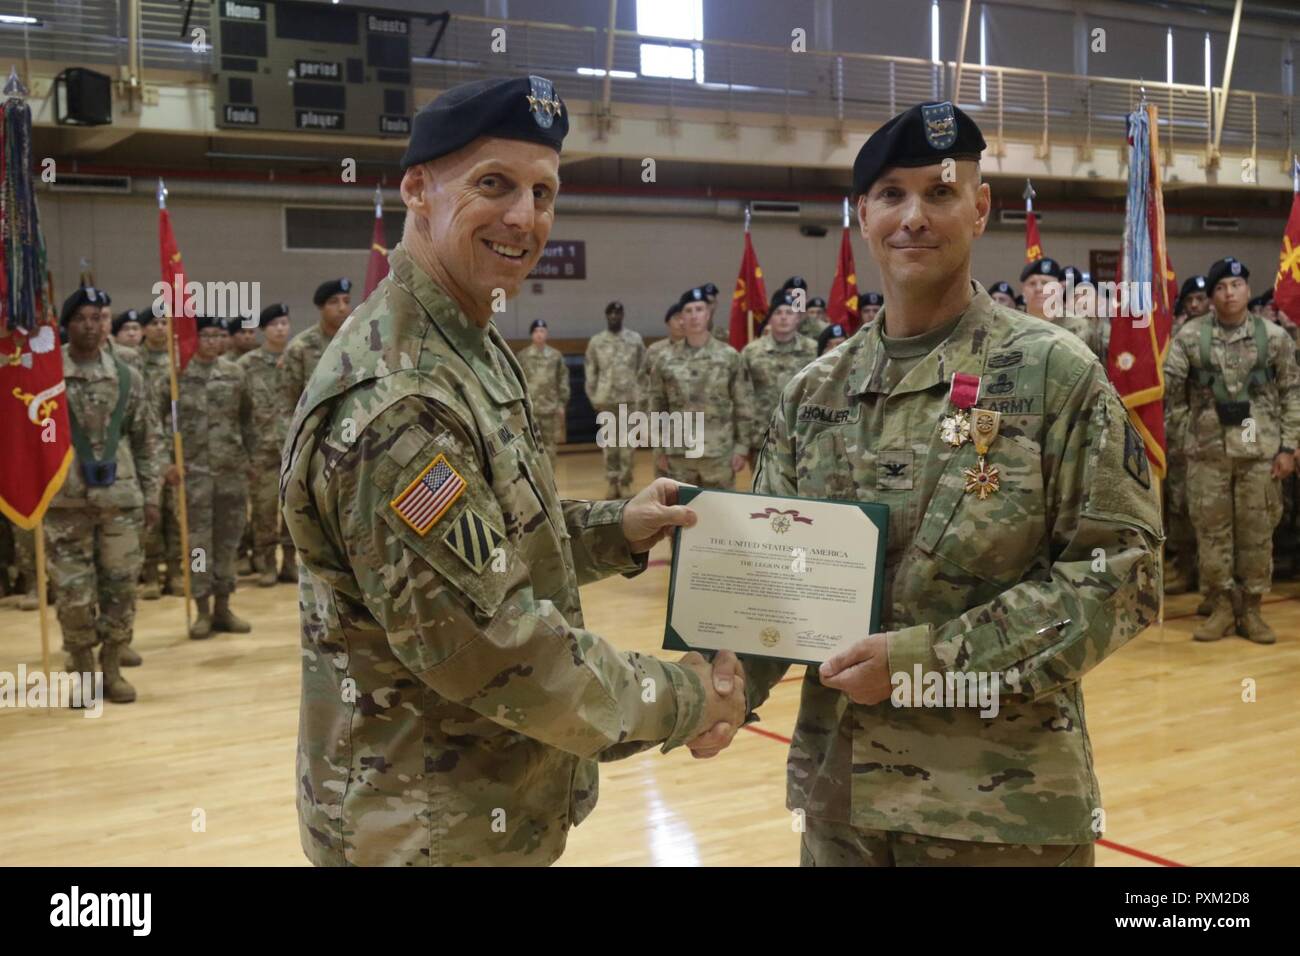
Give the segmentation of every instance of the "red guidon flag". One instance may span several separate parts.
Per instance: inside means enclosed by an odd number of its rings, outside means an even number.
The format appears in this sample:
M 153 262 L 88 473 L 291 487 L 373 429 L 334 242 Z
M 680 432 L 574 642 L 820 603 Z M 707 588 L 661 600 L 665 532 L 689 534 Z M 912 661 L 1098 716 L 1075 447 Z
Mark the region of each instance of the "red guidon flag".
M 837 269 L 830 292 L 826 311 L 828 320 L 833 324 L 842 324 L 850 335 L 857 331 L 860 321 L 855 265 L 849 227 L 845 225 L 843 229 Z
M 179 371 L 184 369 L 197 348 L 198 335 L 193 304 L 185 294 L 184 267 L 167 208 L 160 206 L 159 234 L 161 265 L 161 279 L 165 286 L 162 296 L 164 306 L 172 317 L 172 330 L 175 343 Z
M 1043 258 L 1041 241 L 1035 213 L 1031 210 L 1027 210 L 1025 232 L 1026 254 L 1026 264 Z
M 1300 321 L 1300 191 L 1293 194 L 1293 202 L 1283 238 L 1274 290 L 1274 306 L 1294 321 Z
M 30 336 L 19 330 L 0 329 L 0 448 L 4 448 L 5 467 L 0 468 L 0 511 L 22 529 L 33 529 L 42 518 L 51 499 L 62 485 L 74 456 L 71 450 L 61 349 L 54 325 L 42 321 Z
M 766 314 L 767 304 L 767 295 L 761 269 L 752 245 L 750 234 L 746 227 L 742 259 L 731 306 L 729 330 L 730 344 L 739 351 L 754 337 L 755 325 Z
M 1162 190 L 1159 176 L 1157 111 L 1155 105 L 1151 104 L 1129 115 L 1130 172 L 1126 208 L 1124 245 L 1120 277 L 1129 291 L 1123 310 L 1112 321 L 1106 371 L 1123 401 L 1153 469 L 1161 479 L 1166 473 L 1163 363 L 1169 344 L 1177 289 L 1166 246 Z M 1138 449 L 1125 448 L 1125 466 L 1136 478 L 1145 473 Z
M 372 240 L 363 295 L 363 300 L 369 296 L 388 273 L 389 269 L 382 214 L 382 200 L 377 188 L 376 197 L 375 218 L 373 227 Z

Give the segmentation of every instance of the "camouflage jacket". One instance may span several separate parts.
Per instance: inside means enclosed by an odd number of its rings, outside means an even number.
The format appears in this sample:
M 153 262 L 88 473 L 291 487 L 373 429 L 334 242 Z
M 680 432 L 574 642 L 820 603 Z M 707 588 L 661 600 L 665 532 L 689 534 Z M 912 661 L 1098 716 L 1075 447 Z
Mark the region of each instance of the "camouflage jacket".
M 648 393 L 651 369 L 655 363 L 662 360 L 674 344 L 668 336 L 657 340 L 646 348 L 638 375 L 638 386 L 640 394 L 644 397 Z
M 754 396 L 750 407 L 749 446 L 755 451 L 761 446 L 771 416 L 778 403 L 782 391 L 797 371 L 817 357 L 817 342 L 798 334 L 786 343 L 778 343 L 769 333 L 750 342 L 741 352 L 741 358 L 753 389 Z
M 641 335 L 624 327 L 618 334 L 605 330 L 591 337 L 585 355 L 585 389 L 588 399 L 596 410 L 612 409 L 623 403 L 634 409 L 638 404 L 638 372 L 642 365 L 645 349 Z
M 889 674 L 999 675 L 999 711 L 986 720 L 978 707 L 865 706 L 823 685 L 809 667 L 788 764 L 788 807 L 855 826 L 973 841 L 1039 844 L 1092 842 L 1100 799 L 1084 717 L 1080 678 L 1156 618 L 1161 583 L 1157 564 L 1161 519 L 1142 444 L 1099 364 L 1076 339 L 1041 320 L 995 305 L 981 286 L 950 337 L 900 377 L 881 344 L 884 316 L 800 372 L 784 392 L 756 467 L 755 492 L 884 503 L 889 514 L 881 632 L 887 633 Z M 1015 394 L 996 399 L 981 392 L 978 406 L 1001 411 L 1000 428 L 986 461 L 1000 471 L 1000 488 L 982 500 L 969 489 L 964 471 L 978 467 L 973 442 L 955 448 L 941 438 L 940 421 L 952 411 L 948 387 L 954 371 L 988 377 L 1006 371 Z M 751 705 L 762 701 L 786 666 L 746 660 Z
M 281 356 L 282 386 L 290 410 L 296 408 L 298 401 L 330 341 L 318 324 L 292 337 Z
M 75 451 L 65 482 L 49 503 L 51 508 L 74 508 L 90 506 L 107 506 L 119 508 L 139 508 L 146 504 L 159 504 L 161 489 L 162 434 L 156 409 L 151 406 L 144 380 L 137 371 L 127 366 L 131 381 L 115 457 L 117 464 L 116 481 L 107 487 L 87 487 Z M 119 399 L 119 375 L 122 369 L 108 349 L 101 349 L 96 363 L 83 366 L 72 360 L 68 346 L 63 346 L 63 368 L 68 406 L 90 443 L 93 454 L 103 455 L 108 426 Z
M 243 371 L 238 365 L 222 356 L 209 364 L 192 357 L 178 381 L 179 398 L 177 407 L 178 425 L 183 441 L 186 475 L 238 476 L 245 479 L 251 455 L 259 441 L 253 425 L 253 410 Z
M 297 772 L 301 844 L 313 863 L 414 865 L 550 863 L 562 853 L 569 827 L 580 822 L 596 803 L 596 759 L 615 759 L 664 741 L 667 750 L 701 731 L 704 689 L 692 672 L 648 656 L 622 652 L 584 628 L 578 586 L 618 573 L 637 573 L 646 561 L 630 554 L 621 526 L 624 502 L 561 501 L 528 403 L 522 370 L 494 326 L 479 328 L 397 246 L 390 256 L 390 274 L 347 321 L 322 360 L 290 427 L 282 470 L 283 513 L 306 570 L 300 581 L 303 665 Z
M 651 368 L 647 401 L 648 410 L 653 413 L 702 413 L 704 426 L 703 456 L 715 458 L 749 454 L 752 426 L 753 390 L 739 353 L 730 346 L 711 338 L 702 346 L 694 349 L 684 340 L 672 346 L 664 357 Z M 681 455 L 682 449 L 665 449 L 670 454 Z
M 280 364 L 281 355 L 260 347 L 241 356 L 235 363 L 243 372 L 246 388 L 252 408 L 253 427 L 256 440 L 252 455 L 259 462 L 279 461 L 288 422 L 293 412 L 293 406 L 289 405 L 283 383 L 283 369 Z
M 807 337 L 813 341 L 815 346 L 817 338 L 824 329 L 828 327 L 831 323 L 825 319 L 821 319 L 804 312 L 796 332 L 801 336 Z
M 1300 440 L 1300 371 L 1297 367 L 1294 342 L 1283 328 L 1260 318 L 1266 335 L 1268 382 L 1253 384 L 1247 383 L 1257 358 L 1253 316 L 1248 316 L 1239 326 L 1229 329 L 1219 324 L 1213 311 L 1204 316 L 1187 321 L 1171 344 L 1165 360 L 1166 412 L 1170 445 L 1180 445 L 1189 459 L 1253 458 L 1271 460 L 1283 446 L 1294 450 Z M 1213 375 L 1221 376 L 1228 395 L 1234 398 L 1239 392 L 1249 403 L 1254 426 L 1221 424 L 1216 411 L 1216 397 L 1211 384 L 1201 384 L 1198 373 L 1206 369 L 1201 354 L 1202 328 L 1210 328 L 1210 370 Z
M 529 397 L 538 416 L 545 419 L 565 416 L 570 394 L 569 371 L 562 354 L 556 349 L 548 345 L 540 349 L 531 343 L 517 354 L 517 358 L 526 378 Z

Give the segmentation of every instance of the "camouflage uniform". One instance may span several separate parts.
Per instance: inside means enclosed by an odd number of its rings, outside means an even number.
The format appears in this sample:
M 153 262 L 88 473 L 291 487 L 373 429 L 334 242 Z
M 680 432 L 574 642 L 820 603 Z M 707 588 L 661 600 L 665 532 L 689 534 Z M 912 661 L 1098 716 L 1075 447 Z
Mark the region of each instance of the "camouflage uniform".
M 1094 844 L 1019 844 L 955 840 L 904 832 L 865 829 L 822 819 L 808 818 L 801 840 L 800 866 L 813 867 L 911 866 L 1021 866 L 1092 867 L 1095 861 Z
M 300 396 L 330 341 L 326 336 L 318 322 L 318 324 L 294 336 L 285 348 L 282 359 L 282 381 L 289 409 L 295 408 Z
M 754 395 L 740 354 L 728 346 L 709 338 L 702 347 L 694 348 L 685 340 L 676 344 L 651 370 L 647 400 L 650 413 L 679 413 L 686 415 L 703 414 L 703 456 L 689 459 L 681 449 L 666 449 L 669 476 L 676 480 L 711 488 L 734 489 L 735 477 L 731 464 L 732 455 L 748 455 Z
M 598 333 L 589 340 L 585 355 L 585 390 L 595 412 L 609 411 L 617 417 L 619 404 L 626 404 L 628 412 L 639 409 L 638 374 L 643 362 L 646 347 L 638 333 L 625 328 L 616 334 L 607 330 Z M 620 498 L 630 494 L 633 480 L 633 448 L 620 446 L 616 443 L 602 449 L 610 498 Z
M 805 311 L 802 315 L 797 331 L 798 335 L 809 338 L 815 343 L 817 338 L 823 330 L 832 324 L 825 319 L 818 318 Z
M 248 512 L 248 459 L 258 444 L 253 427 L 253 409 L 242 368 L 221 358 L 207 364 L 196 357 L 187 364 L 179 383 L 178 419 L 185 450 L 185 476 L 190 554 L 201 548 L 204 558 L 201 571 L 191 566 L 192 593 L 195 598 L 230 595 L 235 589 L 236 552 Z
M 106 655 L 117 652 L 132 639 L 135 608 L 135 587 L 142 559 L 143 506 L 159 502 L 161 483 L 159 446 L 163 437 L 142 376 L 127 366 L 130 382 L 116 453 L 117 479 L 109 486 L 87 487 L 78 460 L 74 460 L 58 493 L 52 499 L 44 520 L 48 563 L 66 652 L 88 652 L 102 636 Z M 110 420 L 118 403 L 122 365 L 104 348 L 92 363 L 77 364 L 65 345 L 62 355 L 68 405 L 96 456 L 103 454 Z
M 1281 483 L 1269 476 L 1273 460 L 1281 447 L 1294 449 L 1300 438 L 1300 372 L 1297 368 L 1294 344 L 1283 328 L 1248 315 L 1235 329 L 1222 327 L 1213 313 L 1188 321 L 1171 345 L 1165 364 L 1170 444 L 1184 447 L 1188 463 L 1188 502 L 1198 541 L 1200 588 L 1213 594 L 1231 594 L 1238 585 L 1250 603 L 1270 589 L 1272 574 L 1272 533 L 1281 518 Z M 1204 379 L 1207 373 L 1220 377 L 1229 397 L 1241 393 L 1249 402 L 1256 433 L 1250 441 L 1246 425 L 1221 425 L 1217 414 L 1215 391 Z M 1260 322 L 1267 346 L 1266 381 L 1247 384 L 1257 359 L 1255 323 Z M 1210 332 L 1210 368 L 1203 363 L 1201 344 L 1205 328 Z
M 173 462 L 173 443 L 171 435 L 169 362 L 167 349 L 155 350 L 143 343 L 139 350 L 142 371 L 151 406 L 161 412 L 162 440 L 159 450 L 159 475 L 163 474 Z M 164 483 L 161 506 L 161 520 L 154 528 L 146 531 L 144 543 L 145 561 L 145 581 L 151 581 L 156 575 L 156 568 L 161 563 L 167 564 L 174 577 L 179 575 L 180 538 L 175 487 Z
M 1165 399 L 1166 421 L 1166 450 L 1167 474 L 1162 485 L 1165 529 L 1167 535 L 1165 561 L 1167 591 L 1171 575 L 1190 590 L 1196 580 L 1198 560 L 1195 530 L 1190 518 L 1188 495 L 1188 465 L 1183 439 L 1175 434 L 1169 415 L 1171 403 L 1167 389 Z M 1171 329 L 1170 346 L 1187 321 L 1186 317 L 1175 317 Z
M 670 337 L 666 336 L 647 347 L 639 372 L 638 385 L 639 393 L 643 398 L 649 395 L 649 387 L 651 370 L 655 364 L 663 359 L 669 352 L 674 343 Z M 654 478 L 667 477 L 667 472 L 661 469 L 658 462 L 659 454 L 655 453 L 652 457 Z
M 541 427 L 543 445 L 553 469 L 556 461 L 557 445 L 564 441 L 566 430 L 566 414 L 570 393 L 569 373 L 562 354 L 548 344 L 539 349 L 535 344 L 531 343 L 517 354 L 517 358 L 526 376 L 529 396 L 533 403 L 535 415 Z
M 970 305 L 954 325 L 930 334 L 923 349 L 903 349 L 910 339 L 883 340 L 884 316 L 798 374 L 782 395 L 756 469 L 754 490 L 759 493 L 880 502 L 889 508 L 881 632 L 887 633 L 890 674 L 1000 674 L 999 714 L 986 720 L 975 707 L 918 708 L 893 704 L 857 705 L 807 671 L 789 762 L 787 806 L 817 821 L 900 834 L 991 844 L 1085 844 L 1094 841 L 1100 799 L 1086 727 L 1080 679 L 1156 618 L 1159 605 L 1160 516 L 1141 441 L 1101 367 L 1079 341 L 1042 321 L 996 305 L 979 286 Z M 964 470 L 978 465 L 972 441 L 955 448 L 941 438 L 940 421 L 953 410 L 947 391 L 954 371 L 982 377 L 1005 371 L 1015 388 L 996 399 L 981 391 L 978 406 L 1001 413 L 1000 429 L 986 460 L 1000 470 L 1001 488 L 983 500 L 967 491 Z M 788 665 L 748 659 L 745 664 L 751 707 L 762 702 Z M 1094 570 L 1101 550 L 1105 570 Z
M 35 554 L 34 531 L 20 528 L 6 518 L 0 518 L 12 543 L 12 554 L 14 570 L 21 580 L 21 587 L 28 595 L 36 595 Z M 0 580 L 0 584 L 7 588 L 10 582 L 6 579 Z
M 417 268 L 400 245 L 389 256 L 390 273 L 342 329 L 319 366 L 290 426 L 283 466 L 284 515 L 301 555 L 302 685 L 297 773 L 301 844 L 313 864 L 414 865 L 551 863 L 562 853 L 568 829 L 588 815 L 597 798 L 597 764 L 665 742 L 665 750 L 691 738 L 703 722 L 704 690 L 693 673 L 651 657 L 619 651 L 584 628 L 578 586 L 618 573 L 636 574 L 646 562 L 630 553 L 621 529 L 624 502 L 560 501 L 518 364 L 494 326 L 479 329 Z M 441 510 L 401 511 L 422 476 Z
M 252 477 L 249 484 L 251 511 L 252 551 L 255 569 L 264 573 L 274 573 L 276 568 L 276 545 L 282 538 L 291 546 L 286 529 L 281 532 L 279 510 L 279 479 L 280 457 L 289 419 L 292 413 L 282 381 L 281 354 L 259 347 L 241 356 L 236 363 L 242 371 L 252 411 L 252 421 L 255 443 L 251 456 Z
M 817 341 L 797 334 L 787 343 L 778 343 L 769 333 L 750 342 L 740 354 L 754 393 L 750 414 L 749 449 L 756 453 L 761 446 L 772 413 L 777 406 L 781 392 L 795 374 L 817 356 Z

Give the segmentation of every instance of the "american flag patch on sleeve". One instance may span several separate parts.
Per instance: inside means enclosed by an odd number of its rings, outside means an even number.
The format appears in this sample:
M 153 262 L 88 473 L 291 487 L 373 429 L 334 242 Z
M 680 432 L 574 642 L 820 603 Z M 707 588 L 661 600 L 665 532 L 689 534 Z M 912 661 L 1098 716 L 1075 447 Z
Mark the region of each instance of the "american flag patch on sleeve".
M 422 536 L 441 518 L 467 487 L 464 480 L 447 461 L 444 455 L 438 454 L 413 482 L 390 502 L 390 506 L 415 531 Z

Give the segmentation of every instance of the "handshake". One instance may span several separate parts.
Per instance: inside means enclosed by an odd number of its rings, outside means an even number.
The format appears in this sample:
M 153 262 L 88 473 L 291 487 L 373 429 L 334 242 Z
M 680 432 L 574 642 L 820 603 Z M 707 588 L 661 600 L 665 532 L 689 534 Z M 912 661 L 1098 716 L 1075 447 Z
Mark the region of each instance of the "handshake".
M 744 672 L 742 664 L 734 653 L 728 650 L 718 651 L 711 665 L 699 652 L 689 652 L 676 662 L 678 666 L 694 672 L 699 678 L 705 690 L 705 705 L 696 727 L 696 734 L 687 740 L 687 746 L 696 759 L 707 759 L 715 756 L 729 745 L 736 732 L 743 724 L 747 710 Z

